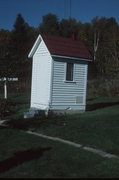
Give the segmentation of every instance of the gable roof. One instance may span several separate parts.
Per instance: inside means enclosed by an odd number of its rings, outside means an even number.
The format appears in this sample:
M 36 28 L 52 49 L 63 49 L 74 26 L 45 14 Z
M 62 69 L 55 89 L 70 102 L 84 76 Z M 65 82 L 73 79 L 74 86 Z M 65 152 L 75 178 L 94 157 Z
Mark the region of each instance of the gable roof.
M 39 45 L 42 39 L 43 39 L 48 49 L 51 54 L 52 55 L 65 56 L 77 58 L 89 59 L 91 60 L 93 59 L 90 53 L 87 48 L 82 41 L 76 40 L 71 39 L 73 38 L 66 38 L 57 36 L 49 35 L 39 35 L 31 51 L 30 52 L 28 57 L 32 57 Z

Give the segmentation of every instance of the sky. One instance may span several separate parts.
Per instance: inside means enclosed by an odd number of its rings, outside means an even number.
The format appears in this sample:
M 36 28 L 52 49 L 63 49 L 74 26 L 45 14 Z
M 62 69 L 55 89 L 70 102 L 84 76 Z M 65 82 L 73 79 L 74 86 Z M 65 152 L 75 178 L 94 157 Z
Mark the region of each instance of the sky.
M 57 16 L 59 20 L 64 19 L 68 19 L 71 15 L 71 18 L 75 18 L 78 21 L 83 22 L 81 23 L 90 22 L 95 17 L 104 17 L 108 18 L 113 17 L 115 18 L 118 24 L 119 24 L 119 0 L 0 0 L 0 29 L 12 30 L 18 13 L 20 13 L 23 17 L 26 22 L 31 26 L 36 27 L 40 26 L 39 25 L 42 21 L 42 17 L 47 14 L 50 13 L 57 15 Z M 71 3 L 71 12 L 70 9 L 70 1 Z

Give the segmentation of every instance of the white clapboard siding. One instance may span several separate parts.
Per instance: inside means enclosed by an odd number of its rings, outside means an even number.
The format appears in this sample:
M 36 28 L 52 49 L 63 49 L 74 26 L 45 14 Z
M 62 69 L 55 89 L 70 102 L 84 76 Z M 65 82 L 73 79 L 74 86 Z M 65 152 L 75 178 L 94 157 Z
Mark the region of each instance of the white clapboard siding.
M 35 53 L 33 57 L 32 81 L 31 98 L 31 108 L 43 109 L 47 109 L 49 105 L 50 95 L 50 89 L 51 71 L 51 63 L 52 59 L 50 54 L 43 40 L 42 40 Z
M 74 57 L 66 56 L 62 55 L 62 53 L 64 53 L 66 47 L 65 46 L 71 50 L 70 45 L 66 39 L 61 43 L 62 41 L 60 37 L 59 40 L 59 45 L 60 45 L 64 46 L 62 51 L 55 43 L 55 38 L 51 37 L 52 36 L 39 35 L 34 44 L 28 56 L 29 58 L 33 58 L 32 73 L 31 99 L 31 109 L 34 108 L 44 110 L 78 110 L 85 111 L 86 103 L 86 95 L 87 77 L 88 59 L 86 58 L 82 59 L 77 57 L 77 55 L 75 58 L 75 54 L 74 52 Z M 67 82 L 65 78 L 66 78 L 66 63 L 69 62 L 73 62 L 74 64 L 74 75 L 73 82 Z M 77 47 L 80 52 L 80 47 L 81 46 Z M 66 41 L 66 44 L 63 43 Z
M 66 72 L 65 68 L 66 62 L 62 61 L 54 61 L 53 66 L 53 70 L 54 70 L 53 74 L 53 78 L 52 95 L 52 108 L 55 109 L 65 109 L 69 108 L 74 109 L 85 109 L 85 103 L 86 89 L 87 71 L 87 64 L 83 64 L 77 63 L 74 64 L 74 82 L 66 82 L 65 79 L 65 72 Z

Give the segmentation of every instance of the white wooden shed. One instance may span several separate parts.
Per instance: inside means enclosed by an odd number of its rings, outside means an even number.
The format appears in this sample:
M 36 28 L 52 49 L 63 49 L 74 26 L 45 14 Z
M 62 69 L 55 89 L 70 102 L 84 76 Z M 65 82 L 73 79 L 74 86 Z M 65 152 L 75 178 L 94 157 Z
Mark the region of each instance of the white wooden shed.
M 28 56 L 29 58 L 33 58 L 32 71 L 32 79 L 31 96 L 31 100 L 30 109 L 43 110 L 48 111 L 50 110 L 56 112 L 66 112 L 70 113 L 78 111 L 85 111 L 86 105 L 86 93 L 87 81 L 88 61 L 92 61 L 92 57 L 83 42 L 76 40 L 72 38 L 67 38 L 49 35 L 39 35 Z

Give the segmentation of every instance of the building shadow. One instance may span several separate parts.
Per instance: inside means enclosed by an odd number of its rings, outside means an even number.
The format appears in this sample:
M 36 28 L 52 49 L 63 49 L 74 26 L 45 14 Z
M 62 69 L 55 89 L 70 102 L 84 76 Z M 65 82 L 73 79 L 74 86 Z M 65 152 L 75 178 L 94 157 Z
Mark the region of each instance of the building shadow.
M 86 111 L 91 111 L 103 108 L 112 106 L 117 105 L 119 105 L 119 102 L 106 102 L 104 103 L 91 104 L 87 104 L 86 109 Z
M 31 149 L 28 150 L 14 153 L 14 156 L 5 160 L 1 161 L 0 162 L 0 173 L 6 172 L 7 171 L 20 165 L 25 162 L 29 161 L 42 157 L 44 152 L 47 151 L 51 150 L 52 148 L 50 147 L 45 148 Z

